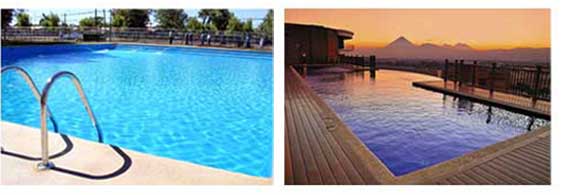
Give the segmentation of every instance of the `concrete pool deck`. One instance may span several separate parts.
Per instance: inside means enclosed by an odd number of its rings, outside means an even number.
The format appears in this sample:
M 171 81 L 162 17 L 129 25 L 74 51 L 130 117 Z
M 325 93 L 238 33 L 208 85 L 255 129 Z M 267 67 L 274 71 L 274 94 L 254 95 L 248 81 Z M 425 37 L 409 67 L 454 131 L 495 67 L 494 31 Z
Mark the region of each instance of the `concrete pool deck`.
M 486 147 L 453 159 L 401 176 L 396 177 L 391 172 L 352 132 L 352 131 L 336 114 L 307 84 L 304 80 L 291 66 L 286 66 L 285 71 L 285 125 L 285 178 L 286 184 L 302 185 L 307 184 L 550 184 L 550 127 L 545 127 Z
M 5 154 L 1 155 L 0 184 L 7 184 L 29 185 L 36 184 L 74 184 L 131 185 L 135 184 L 158 185 L 181 185 L 185 184 L 206 185 L 216 184 L 223 185 L 268 185 L 272 183 L 272 178 L 261 178 L 200 165 L 141 153 L 125 149 L 121 149 L 133 160 L 131 166 L 125 171 L 113 177 L 106 179 L 89 179 L 54 170 L 38 171 L 34 169 L 39 161 L 31 161 Z M 122 158 L 107 144 L 102 144 L 73 137 L 69 137 L 73 145 L 70 152 L 52 160 L 56 167 L 61 167 L 92 175 L 104 175 L 116 171 L 124 163 Z M 4 150 L 36 157 L 40 157 L 40 130 L 30 127 L 4 121 L 0 121 L 2 144 Z M 54 154 L 65 149 L 66 144 L 58 134 L 49 132 L 50 154 Z

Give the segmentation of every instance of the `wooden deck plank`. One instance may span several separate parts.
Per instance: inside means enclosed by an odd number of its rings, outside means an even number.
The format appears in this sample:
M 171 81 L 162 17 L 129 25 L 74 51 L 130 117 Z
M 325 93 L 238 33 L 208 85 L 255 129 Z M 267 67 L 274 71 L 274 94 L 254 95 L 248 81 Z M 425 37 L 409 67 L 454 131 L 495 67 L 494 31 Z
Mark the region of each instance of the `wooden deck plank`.
M 517 151 L 513 151 L 511 155 L 522 161 L 526 161 L 535 166 L 548 167 L 544 162 L 549 162 L 549 159 L 545 157 L 537 155 L 534 155 L 530 153 L 527 152 L 529 151 L 519 150 L 515 150 Z
M 366 167 L 358 163 L 362 161 L 359 157 L 351 154 L 356 153 L 349 144 L 344 144 L 345 140 L 340 139 L 335 133 L 327 130 L 327 118 L 331 116 L 326 114 L 329 110 L 323 110 L 323 106 L 316 98 L 309 87 L 296 75 L 289 69 L 286 72 L 286 127 L 287 145 L 286 150 L 289 150 L 286 162 L 293 165 L 285 165 L 293 170 L 287 171 L 286 177 L 293 177 L 293 179 L 286 179 L 287 184 L 375 184 L 379 182 Z M 304 183 L 296 178 L 304 178 L 299 176 L 299 174 L 303 174 L 307 176 L 308 181 Z M 302 165 L 295 165 L 301 162 L 300 158 L 303 158 Z M 305 170 L 299 170 L 298 167 L 304 167 Z M 317 172 L 310 175 L 309 171 Z M 348 129 L 342 129 L 345 131 L 351 131 Z M 318 175 L 320 180 L 315 179 Z M 363 176 L 362 172 L 368 174 Z M 299 147 L 292 146 L 297 144 Z
M 468 170 L 462 173 L 464 174 L 468 177 L 475 181 L 474 185 L 475 184 L 480 185 L 486 185 L 493 184 L 492 180 L 489 179 L 484 177 L 483 176 L 478 174 L 473 170 Z
M 289 107 L 285 107 L 286 121 L 288 129 L 285 130 L 290 137 L 288 144 L 290 145 L 291 152 L 290 161 L 292 163 L 291 167 L 293 168 L 293 179 L 290 179 L 296 184 L 309 184 L 309 181 L 307 177 L 303 154 L 301 151 L 299 142 L 300 142 L 297 136 L 295 124 L 293 124 L 293 117 Z
M 301 91 L 299 93 L 306 104 L 309 111 L 306 116 L 314 133 L 316 137 L 323 137 L 326 139 L 319 139 L 317 140 L 321 145 L 325 155 L 338 184 L 352 184 L 351 180 L 350 180 L 348 175 L 349 173 L 352 177 L 354 182 L 358 184 L 362 181 L 360 177 L 354 177 L 354 170 L 351 164 L 346 162 L 349 159 L 346 159 L 343 151 L 338 149 L 338 144 L 335 142 L 330 140 L 330 135 L 328 131 L 326 131 L 326 126 L 324 123 L 322 118 L 320 117 L 319 108 L 315 107 L 314 104 L 305 92 Z M 345 161 L 344 163 L 340 162 L 341 160 Z
M 311 120 L 309 120 L 308 112 L 312 112 L 306 108 L 309 106 L 303 101 L 303 97 L 298 93 L 293 93 L 300 96 L 296 99 L 302 107 L 292 106 L 293 109 L 298 111 L 295 112 L 304 128 L 303 132 L 308 143 L 310 147 L 304 148 L 307 150 L 311 150 L 320 174 L 321 175 L 321 179 L 324 184 L 336 184 L 336 179 L 332 176 L 333 174 L 324 151 L 326 146 L 323 146 L 321 140 L 314 135 L 316 130 Z
M 497 166 L 502 167 L 503 172 L 504 171 L 510 176 L 514 178 L 517 178 L 522 181 L 527 182 L 524 184 L 540 184 L 541 180 L 537 178 L 530 174 L 527 170 L 527 168 L 523 169 L 517 169 L 509 164 L 505 163 L 503 160 L 503 156 L 500 157 L 496 158 L 495 158 L 492 163 Z
M 525 166 L 521 166 L 521 164 L 515 163 L 510 159 L 506 157 L 510 155 L 505 155 L 503 156 L 496 159 L 496 160 L 501 162 L 504 166 L 509 168 L 512 172 L 517 173 L 518 176 L 521 176 L 526 178 L 530 180 L 535 184 L 546 184 L 543 182 L 549 179 L 547 177 L 540 174 L 530 167 Z
M 518 172 L 513 172 L 513 170 L 509 169 L 509 167 L 503 165 L 495 159 L 495 160 L 490 163 L 487 163 L 487 166 L 488 165 L 495 168 L 495 170 L 506 176 L 515 180 L 521 184 L 525 185 L 532 184 L 533 182 L 525 177 L 525 175 Z
M 313 93 L 309 86 L 300 83 L 300 88 L 305 88 L 299 93 L 306 95 L 304 99 L 311 102 L 307 105 L 312 106 L 311 110 L 317 111 L 313 114 L 318 115 L 321 126 L 320 125 L 322 132 L 325 132 L 325 138 L 330 139 L 330 143 L 336 143 L 335 146 L 338 145 L 339 150 L 334 151 L 338 151 L 338 155 L 342 157 L 347 157 L 348 162 L 344 163 L 344 168 L 351 178 L 352 184 L 377 184 L 378 181 L 370 170 L 366 168 L 365 162 L 361 159 L 362 155 L 362 152 L 355 151 L 353 147 L 358 144 L 354 143 L 355 141 L 363 145 L 359 139 L 345 126 L 342 123 L 331 108 L 323 101 L 319 101 L 320 97 Z M 326 118 L 333 121 L 337 124 L 334 130 L 331 131 L 327 129 L 325 122 Z M 380 161 L 369 151 L 368 155 L 376 161 Z M 383 173 L 387 172 L 387 168 L 383 169 L 379 172 Z M 300 79 L 296 82 L 302 82 Z M 354 142 L 348 142 L 350 139 Z M 347 131 L 350 135 L 346 135 Z M 340 133 L 346 133 L 343 135 Z
M 285 184 L 295 184 L 294 179 L 293 166 L 291 160 L 291 151 L 289 141 L 289 131 L 286 130 L 285 133 L 285 141 L 284 139 L 285 145 Z M 285 123 L 285 129 L 288 129 L 288 125 L 289 124 Z
M 336 171 L 345 173 L 345 175 L 341 175 L 338 179 L 342 181 L 341 183 L 348 182 L 354 184 L 365 184 L 361 176 L 356 169 L 354 165 L 347 156 L 342 148 L 337 141 L 333 136 L 328 130 L 324 121 L 325 119 L 321 116 L 320 112 L 323 112 L 317 105 L 313 98 L 309 97 L 310 95 L 305 91 L 298 92 L 304 95 L 303 99 L 307 101 L 308 108 L 313 111 L 311 116 L 314 121 L 321 121 L 317 123 L 319 136 L 325 137 L 324 141 L 329 144 L 336 156 L 336 159 L 340 161 L 342 167 L 337 168 L 343 168 Z M 345 176 L 347 176 L 351 179 L 348 181 L 344 181 Z M 336 160 L 335 159 L 332 159 L 333 163 L 337 163 L 333 161 Z
M 475 185 L 479 183 L 472 178 L 468 176 L 464 173 L 462 174 L 458 174 L 454 176 L 461 181 L 463 182 L 461 184 L 471 185 Z
M 314 157 L 313 152 L 310 145 L 305 132 L 304 125 L 297 123 L 295 123 L 297 135 L 298 138 L 295 145 L 300 145 L 305 167 L 305 169 L 309 184 L 323 184 L 321 174 L 316 161 Z M 294 121 L 301 121 L 300 116 L 296 113 L 292 113 Z
M 465 181 L 463 175 L 470 175 L 469 178 L 474 178 L 473 172 L 479 177 L 488 180 L 493 184 L 521 184 L 544 185 L 550 184 L 550 157 L 549 148 L 550 136 L 543 138 L 537 139 L 517 148 L 496 157 L 491 160 L 482 163 L 473 168 L 458 172 L 447 177 L 439 179 L 440 181 L 449 180 L 449 178 L 461 178 L 464 184 L 472 184 L 472 181 Z M 485 181 L 476 181 L 477 183 L 484 184 L 490 184 Z
M 490 172 L 485 170 L 480 167 L 475 167 L 470 170 L 470 171 L 474 171 L 473 172 L 486 180 L 492 182 L 489 184 L 500 184 L 498 185 L 504 184 L 508 184 L 507 181 L 504 180 L 494 175 L 490 174 Z
M 491 175 L 496 177 L 503 181 L 507 184 L 514 184 L 519 185 L 523 184 L 523 183 L 509 176 L 503 172 L 503 171 L 489 163 L 484 164 L 480 165 L 480 168 Z

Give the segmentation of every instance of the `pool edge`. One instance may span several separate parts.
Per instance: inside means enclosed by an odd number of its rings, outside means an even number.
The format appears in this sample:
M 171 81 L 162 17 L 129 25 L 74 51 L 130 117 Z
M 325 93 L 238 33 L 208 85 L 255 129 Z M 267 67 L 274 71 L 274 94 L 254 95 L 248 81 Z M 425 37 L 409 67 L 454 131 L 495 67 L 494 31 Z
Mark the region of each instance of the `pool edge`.
M 33 167 L 38 162 L 25 160 L 2 154 L 2 172 L 0 184 L 46 184 L 148 184 L 193 185 L 197 184 L 202 185 L 272 185 L 273 177 L 264 178 L 188 162 L 156 156 L 127 149 L 122 149 L 133 159 L 132 167 L 124 173 L 113 178 L 102 180 L 91 180 L 61 173 L 54 171 L 38 172 Z M 53 160 L 58 165 L 65 167 L 72 167 L 78 170 L 87 170 L 93 172 L 104 172 L 117 167 L 117 158 L 107 145 L 69 136 L 74 145 L 74 149 L 68 154 Z M 2 144 L 6 144 L 8 136 L 18 135 L 18 139 L 11 139 L 11 148 L 18 147 L 19 152 L 39 154 L 39 129 L 5 121 L 0 121 L 2 128 Z M 52 152 L 58 152 L 57 148 L 62 146 L 58 143 L 56 134 L 50 132 L 50 148 Z M 90 161 L 81 156 L 85 153 L 96 156 L 97 161 Z M 25 142 L 25 140 L 38 140 L 37 144 Z M 100 164 L 110 163 L 114 165 L 109 167 Z M 57 178 L 60 180 L 51 180 Z
M 550 126 L 548 126 L 501 141 L 482 148 L 442 162 L 399 176 L 395 176 L 387 167 L 380 158 L 376 157 L 368 148 L 352 131 L 329 105 L 309 87 L 308 88 L 310 93 L 316 97 L 317 101 L 321 102 L 322 107 L 336 116 L 343 128 L 349 130 L 352 135 L 356 138 L 358 143 L 354 143 L 356 140 L 350 140 L 354 144 L 363 146 L 365 150 L 369 152 L 376 160 L 376 162 L 372 160 L 368 161 L 368 165 L 371 171 L 381 174 L 377 177 L 383 184 L 394 185 L 427 184 L 433 184 L 439 179 L 451 175 L 459 173 L 467 167 L 472 166 L 479 165 L 496 157 L 522 147 L 537 139 L 537 137 L 543 137 L 550 134 Z M 285 66 L 290 69 L 294 74 L 304 85 L 309 86 L 299 73 L 291 66 Z M 413 82 L 415 87 L 420 82 Z M 359 153 L 362 155 L 362 148 Z M 364 158 L 370 158 L 369 156 Z

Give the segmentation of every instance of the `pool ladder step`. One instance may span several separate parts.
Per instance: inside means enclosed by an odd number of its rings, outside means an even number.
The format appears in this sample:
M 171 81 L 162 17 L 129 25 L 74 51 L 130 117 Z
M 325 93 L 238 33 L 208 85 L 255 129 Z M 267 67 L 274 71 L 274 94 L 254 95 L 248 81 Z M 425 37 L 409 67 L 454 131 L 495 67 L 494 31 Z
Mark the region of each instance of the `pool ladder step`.
M 54 126 L 54 131 L 58 134 L 58 126 L 52 114 L 47 105 L 48 98 L 50 89 L 55 82 L 56 81 L 61 78 L 69 78 L 73 83 L 89 116 L 92 123 L 97 132 L 98 142 L 103 143 L 103 136 L 97 121 L 82 87 L 81 83 L 76 75 L 67 71 L 62 71 L 55 74 L 49 78 L 41 93 L 40 92 L 28 73 L 22 68 L 15 66 L 7 66 L 2 68 L 2 73 L 12 70 L 19 72 L 33 92 L 35 96 L 40 102 L 41 109 L 40 113 L 41 131 L 41 161 L 37 167 L 40 170 L 45 170 L 53 168 L 54 164 L 49 161 L 48 140 L 47 119 L 48 115 Z

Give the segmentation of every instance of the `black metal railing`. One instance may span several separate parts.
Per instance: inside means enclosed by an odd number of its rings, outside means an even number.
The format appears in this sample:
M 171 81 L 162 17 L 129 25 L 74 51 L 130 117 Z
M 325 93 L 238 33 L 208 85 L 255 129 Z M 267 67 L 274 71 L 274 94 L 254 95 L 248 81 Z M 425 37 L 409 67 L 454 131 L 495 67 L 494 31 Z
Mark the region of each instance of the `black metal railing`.
M 262 33 L 254 32 L 222 31 L 193 31 L 185 29 L 145 28 L 129 28 L 123 27 L 119 28 L 113 27 L 50 27 L 10 27 L 2 29 L 2 39 L 12 41 L 110 41 L 131 42 L 154 43 L 183 44 L 202 45 L 228 47 L 269 47 L 273 45 L 273 36 Z
M 460 86 L 465 85 L 489 90 L 490 96 L 496 91 L 532 98 L 533 102 L 539 100 L 550 101 L 551 95 L 551 81 L 550 66 L 546 64 L 533 65 L 512 63 L 499 63 L 488 61 L 482 62 L 471 60 L 464 60 L 460 59 L 451 61 L 447 59 L 445 61 L 437 60 L 407 60 L 381 59 L 377 61 L 364 56 L 354 55 L 344 55 L 340 54 L 337 63 L 348 64 L 364 67 L 369 67 L 373 64 L 374 68 L 399 70 L 420 73 L 440 77 L 446 81 L 451 81 Z
M 533 101 L 540 100 L 550 101 L 551 94 L 550 81 L 550 66 L 536 65 L 532 66 L 526 65 L 499 64 L 495 63 L 485 64 L 480 64 L 476 61 L 472 61 L 468 64 L 463 60 L 455 60 L 452 62 L 445 60 L 442 78 L 446 81 L 451 81 L 460 86 L 465 85 L 486 89 L 492 94 L 496 91 L 532 98 Z

